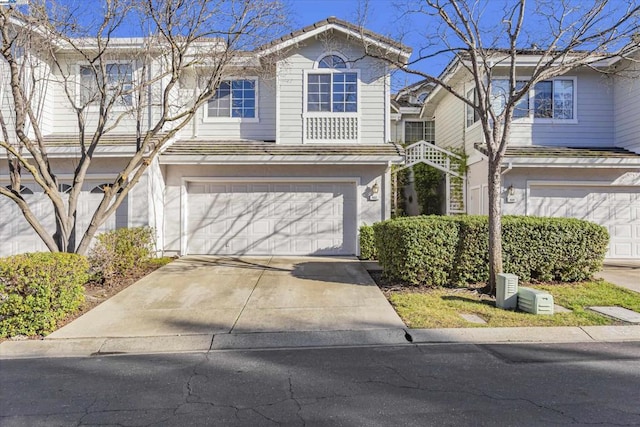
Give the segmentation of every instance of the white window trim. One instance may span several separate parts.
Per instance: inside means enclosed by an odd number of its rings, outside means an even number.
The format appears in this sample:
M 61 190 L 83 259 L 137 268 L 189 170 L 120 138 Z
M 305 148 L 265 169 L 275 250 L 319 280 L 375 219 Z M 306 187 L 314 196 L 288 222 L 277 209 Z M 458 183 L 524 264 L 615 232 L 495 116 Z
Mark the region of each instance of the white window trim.
M 351 64 L 346 56 L 340 52 L 336 51 L 328 51 L 330 52 L 325 52 L 320 55 L 314 62 L 313 69 L 320 70 L 351 70 Z M 346 69 L 323 68 L 319 68 L 319 64 L 322 59 L 328 56 L 335 56 L 333 55 L 340 57 L 344 62 L 346 66 Z
M 83 61 L 75 63 L 75 71 L 76 75 L 75 86 L 76 90 L 75 99 L 77 105 L 82 105 L 81 96 L 82 85 L 81 78 L 81 67 L 89 67 L 92 65 L 87 61 Z M 105 61 L 105 66 L 109 64 L 130 64 L 132 69 L 131 84 L 133 89 L 135 86 L 137 69 L 135 60 L 119 59 L 121 60 L 109 60 Z M 122 112 L 131 109 L 137 108 L 135 92 L 130 94 L 132 99 L 131 105 L 125 105 L 118 102 L 113 104 L 112 111 Z M 98 111 L 99 107 L 99 102 L 91 102 L 86 105 L 87 111 Z
M 529 116 L 525 117 L 513 118 L 512 124 L 518 125 L 519 124 L 578 124 L 578 103 L 577 101 L 578 95 L 577 76 L 560 76 L 543 80 L 541 81 L 569 80 L 573 81 L 573 119 L 539 118 L 534 117 L 535 95 L 535 85 L 532 85 L 529 91 Z M 532 78 L 529 76 L 517 76 L 515 81 L 528 81 Z M 496 76 L 493 80 L 508 80 L 508 76 Z M 465 124 L 466 122 L 466 114 L 465 116 Z M 466 128 L 468 129 L 473 126 Z
M 259 87 L 259 80 L 258 76 L 229 76 L 224 78 L 220 81 L 246 80 L 250 80 L 254 81 L 255 99 L 255 117 L 251 118 L 235 117 L 210 117 L 208 114 L 208 100 L 203 106 L 203 122 L 209 122 L 242 123 L 259 123 L 259 96 L 260 92 Z
M 434 139 L 433 143 L 435 144 L 435 120 L 425 119 L 404 119 L 406 120 L 402 120 L 402 142 L 403 140 L 406 144 L 407 143 L 406 134 L 406 123 L 424 123 L 422 124 L 429 122 L 433 122 L 434 130 Z M 424 127 L 423 130 L 424 132 Z M 428 142 L 430 141 L 425 141 Z
M 303 70 L 303 117 L 318 117 L 329 116 L 333 117 L 337 116 L 346 117 L 355 117 L 359 118 L 362 107 L 361 102 L 360 69 L 350 69 L 319 69 Z M 357 112 L 310 112 L 307 110 L 308 106 L 308 74 L 335 74 L 338 73 L 342 74 L 347 73 L 357 73 L 357 94 Z M 329 102 L 333 103 L 333 97 Z

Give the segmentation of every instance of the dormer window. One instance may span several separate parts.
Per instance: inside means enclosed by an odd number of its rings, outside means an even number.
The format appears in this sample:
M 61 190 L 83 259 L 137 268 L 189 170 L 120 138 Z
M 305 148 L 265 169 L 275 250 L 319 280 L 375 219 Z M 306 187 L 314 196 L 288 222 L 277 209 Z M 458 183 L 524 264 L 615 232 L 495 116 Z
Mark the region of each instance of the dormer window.
M 345 113 L 356 113 L 358 109 L 358 72 L 350 69 L 345 59 L 338 55 L 334 54 L 330 54 L 321 58 L 317 61 L 315 69 L 307 74 L 307 91 L 306 112 Z

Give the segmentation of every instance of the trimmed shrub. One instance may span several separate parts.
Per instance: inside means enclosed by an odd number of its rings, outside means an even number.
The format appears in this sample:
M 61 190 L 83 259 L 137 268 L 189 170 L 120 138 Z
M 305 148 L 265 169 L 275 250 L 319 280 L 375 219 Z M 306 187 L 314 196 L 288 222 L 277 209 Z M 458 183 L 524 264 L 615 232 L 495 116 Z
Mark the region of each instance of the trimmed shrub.
M 373 227 L 369 225 L 363 225 L 359 228 L 360 238 L 359 236 L 360 248 L 360 259 L 369 260 L 376 259 L 377 255 L 375 246 L 374 237 Z
M 433 216 L 395 219 L 374 225 L 375 239 L 379 261 L 387 276 L 413 285 L 426 284 L 436 286 L 447 285 L 462 285 L 487 281 L 489 276 L 488 259 L 488 218 L 484 216 L 469 216 L 441 217 Z M 609 239 L 606 228 L 587 221 L 568 218 L 551 218 L 520 216 L 505 216 L 502 220 L 503 263 L 504 271 L 518 275 L 521 281 L 577 281 L 589 279 L 593 274 L 601 269 Z M 448 236 L 441 236 L 444 231 Z
M 154 242 L 155 234 L 153 229 L 149 227 L 137 227 L 135 228 L 123 228 L 100 234 L 96 238 L 96 242 L 89 254 L 89 261 L 91 270 L 98 280 L 108 281 L 116 277 L 125 276 L 145 266 L 150 259 L 154 257 Z
M 89 278 L 87 258 L 79 255 L 66 253 L 31 253 L 0 259 L 0 337 L 20 335 L 46 335 L 56 328 L 57 322 L 76 311 L 84 300 L 84 285 Z
M 415 285 L 427 283 L 437 286 L 445 285 L 450 282 L 451 266 L 455 258 L 458 242 L 459 224 L 454 221 L 444 220 L 436 215 L 427 217 L 407 217 L 384 221 L 373 225 L 375 242 L 379 262 L 386 277 Z

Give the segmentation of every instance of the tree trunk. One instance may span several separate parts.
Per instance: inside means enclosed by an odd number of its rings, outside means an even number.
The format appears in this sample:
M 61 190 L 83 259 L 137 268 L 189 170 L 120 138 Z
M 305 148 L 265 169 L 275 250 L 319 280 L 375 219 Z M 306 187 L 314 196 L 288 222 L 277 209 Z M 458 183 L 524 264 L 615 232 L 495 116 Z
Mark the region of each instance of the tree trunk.
M 498 273 L 502 273 L 502 251 L 501 228 L 501 195 L 502 179 L 500 166 L 500 162 L 495 160 L 489 160 L 488 186 L 489 206 L 488 218 L 489 236 L 489 281 L 485 289 L 486 293 L 495 294 L 496 278 Z

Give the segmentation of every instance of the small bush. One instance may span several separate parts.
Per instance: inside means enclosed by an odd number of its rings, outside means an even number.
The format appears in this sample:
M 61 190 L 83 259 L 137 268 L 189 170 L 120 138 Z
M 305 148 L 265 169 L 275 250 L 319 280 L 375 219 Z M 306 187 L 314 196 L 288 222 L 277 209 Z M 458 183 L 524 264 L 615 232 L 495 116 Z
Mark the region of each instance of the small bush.
M 100 234 L 96 238 L 96 242 L 89 255 L 89 261 L 92 273 L 100 280 L 108 281 L 116 277 L 125 276 L 145 266 L 154 255 L 154 241 L 155 233 L 151 227 L 137 227 L 135 228 L 123 228 Z
M 459 225 L 455 221 L 442 220 L 442 217 L 434 216 L 430 217 L 409 217 L 399 218 L 378 223 L 373 225 L 375 242 L 379 262 L 383 269 L 385 276 L 394 280 L 398 280 L 414 285 L 426 283 L 439 286 L 449 283 L 450 279 L 451 266 L 455 257 L 458 240 Z
M 462 285 L 487 281 L 489 276 L 488 259 L 488 220 L 486 216 L 467 216 L 443 217 L 431 216 L 393 219 L 374 225 L 375 242 L 379 261 L 387 276 L 413 285 L 426 284 L 436 286 L 447 285 Z M 550 218 L 519 216 L 505 216 L 502 221 L 503 263 L 504 271 L 518 275 L 521 281 L 579 281 L 591 278 L 593 274 L 601 269 L 609 239 L 606 228 L 587 221 L 567 218 Z
M 88 279 L 88 263 L 86 257 L 67 253 L 31 253 L 0 259 L 0 337 L 20 335 L 45 335 L 55 329 L 58 321 L 75 312 L 84 300 L 84 285 Z
M 373 227 L 369 225 L 362 225 L 359 230 L 360 234 L 360 258 L 364 260 L 369 260 L 376 259 L 377 257 L 374 239 L 374 234 Z

